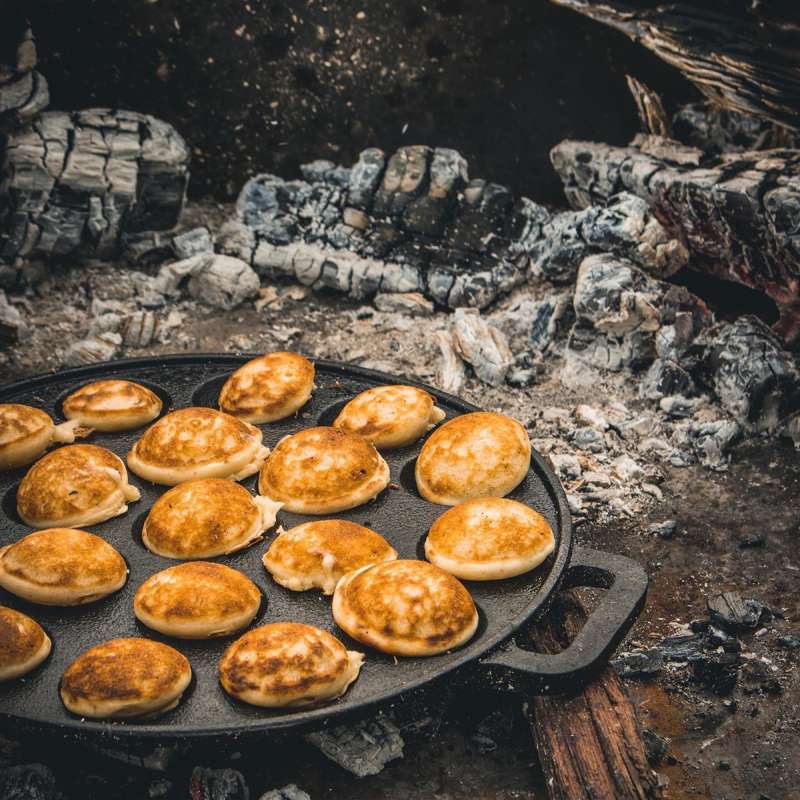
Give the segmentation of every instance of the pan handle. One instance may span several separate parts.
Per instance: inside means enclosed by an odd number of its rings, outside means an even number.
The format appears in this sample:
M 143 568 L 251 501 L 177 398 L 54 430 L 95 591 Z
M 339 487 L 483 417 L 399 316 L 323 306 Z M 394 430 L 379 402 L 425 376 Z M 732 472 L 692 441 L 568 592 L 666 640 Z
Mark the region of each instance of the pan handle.
M 523 650 L 513 640 L 480 660 L 481 668 L 489 673 L 491 679 L 514 686 L 518 681 L 525 690 L 545 694 L 558 694 L 583 683 L 593 670 L 603 665 L 632 625 L 643 606 L 648 584 L 648 577 L 644 569 L 636 562 L 626 557 L 592 549 L 575 547 L 562 584 L 562 588 L 594 587 L 607 589 L 599 603 L 569 646 L 558 654 L 546 654 Z

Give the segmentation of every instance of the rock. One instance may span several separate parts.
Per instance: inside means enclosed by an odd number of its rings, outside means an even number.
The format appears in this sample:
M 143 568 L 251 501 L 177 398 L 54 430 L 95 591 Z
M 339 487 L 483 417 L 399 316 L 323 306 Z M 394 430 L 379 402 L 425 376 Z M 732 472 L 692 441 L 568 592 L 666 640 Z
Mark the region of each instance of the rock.
M 260 800 L 311 800 L 310 795 L 298 787 L 294 784 L 290 784 L 279 789 L 271 790 L 261 795 Z
M 196 255 L 213 253 L 213 242 L 209 229 L 203 226 L 195 228 L 174 237 L 172 241 L 175 255 L 180 260 L 186 259 Z
M 249 791 L 243 776 L 239 771 L 231 769 L 213 769 L 201 767 L 195 767 L 191 775 L 189 793 L 191 800 L 249 800 Z
M 620 480 L 628 482 L 642 477 L 643 471 L 640 465 L 628 455 L 624 454 L 615 459 L 612 463 L 612 471 Z
M 344 725 L 326 729 L 306 735 L 307 741 L 319 748 L 324 755 L 346 770 L 359 777 L 378 774 L 388 762 L 403 756 L 404 742 L 397 727 L 382 714 L 372 719 L 352 725 Z
M 8 301 L 5 291 L 0 288 L 0 345 L 12 345 L 18 343 L 28 335 L 28 328 L 20 311 Z
M 622 679 L 635 678 L 649 678 L 658 674 L 663 668 L 664 659 L 662 651 L 658 648 L 650 648 L 646 650 L 638 650 L 630 652 L 623 652 L 610 661 Z
M 34 763 L 8 767 L 0 769 L 0 797 L 4 800 L 65 800 L 64 796 L 57 790 L 54 776 L 50 768 L 42 764 Z
M 492 386 L 501 386 L 512 363 L 513 357 L 504 335 L 497 329 L 489 325 L 481 316 L 479 310 L 458 308 L 454 314 L 453 339 L 455 348 L 460 357 L 472 366 L 478 379 Z
M 677 529 L 677 520 L 672 519 L 659 523 L 654 523 L 648 527 L 648 532 L 662 539 L 672 539 Z
M 411 316 L 431 316 L 434 312 L 434 305 L 419 292 L 407 292 L 405 293 L 379 293 L 375 295 L 374 302 L 376 308 L 384 312 L 405 314 Z
M 122 337 L 118 332 L 109 331 L 77 341 L 68 347 L 62 360 L 63 366 L 78 366 L 112 360 L 118 355 L 122 344 Z
M 563 480 L 568 479 L 570 480 L 580 478 L 582 470 L 579 460 L 576 456 L 569 454 L 550 454 L 548 458 L 556 474 Z
M 240 259 L 225 255 L 214 254 L 207 256 L 195 256 L 203 260 L 201 266 L 191 272 L 188 284 L 189 295 L 206 305 L 226 311 L 234 309 L 247 300 L 258 296 L 260 282 L 257 275 L 248 264 Z
M 609 427 L 609 422 L 605 415 L 598 409 L 592 406 L 585 404 L 579 404 L 575 410 L 575 417 L 580 422 L 601 431 L 606 431 Z

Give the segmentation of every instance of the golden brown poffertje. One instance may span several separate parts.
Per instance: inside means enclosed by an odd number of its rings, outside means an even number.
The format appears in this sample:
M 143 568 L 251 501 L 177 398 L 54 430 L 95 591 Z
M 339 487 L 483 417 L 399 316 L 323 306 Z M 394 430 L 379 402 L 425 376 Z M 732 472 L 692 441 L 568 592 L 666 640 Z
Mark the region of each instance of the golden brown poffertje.
M 241 480 L 257 472 L 269 452 L 262 442 L 262 433 L 258 428 L 232 416 L 209 408 L 191 407 L 168 413 L 147 429 L 128 454 L 128 465 L 133 472 L 146 480 L 170 486 L 194 479 L 214 477 Z
M 443 410 L 434 405 L 434 399 L 428 392 L 412 386 L 402 385 L 376 386 L 359 394 L 346 404 L 334 422 L 334 426 L 362 436 L 379 449 L 391 449 L 410 445 L 420 438 L 429 430 L 444 419 L 445 414 Z
M 260 496 L 253 497 L 247 489 L 231 480 L 216 478 L 208 478 L 184 482 L 168 490 L 155 502 L 146 519 L 142 531 L 143 544 L 152 552 L 171 559 L 200 559 L 229 554 L 244 548 L 262 538 L 265 531 L 274 525 L 280 504 Z
M 129 503 L 140 499 L 140 491 L 128 482 L 128 473 L 122 460 L 108 449 L 88 444 L 77 444 L 63 447 L 45 455 L 30 468 L 20 483 L 17 493 L 17 510 L 22 520 L 32 527 L 41 528 L 89 526 L 126 513 Z
M 332 608 L 335 621 L 352 638 L 386 653 L 404 656 L 431 656 L 462 646 L 474 635 L 478 624 L 478 614 L 469 592 L 455 577 L 430 563 L 413 560 L 397 560 L 366 567 L 346 575 L 337 584 L 334 594 Z
M 505 415 L 491 412 L 474 412 L 455 417 L 434 431 L 424 443 L 416 463 L 415 472 L 417 487 L 422 497 L 431 502 L 446 505 L 455 505 L 467 499 L 484 496 L 505 496 L 515 489 L 524 479 L 530 466 L 531 454 L 530 440 L 523 426 Z
M 120 589 L 127 581 L 127 564 L 114 547 L 99 537 L 85 531 L 63 528 L 54 528 L 31 533 L 13 544 L 0 548 L 0 585 L 11 593 L 30 601 L 44 605 L 69 606 L 94 602 Z
M 397 553 L 382 536 L 370 529 L 347 520 L 314 520 L 287 530 L 279 529 L 278 535 L 269 548 L 263 559 L 264 566 L 276 582 L 292 591 L 302 591 L 310 589 L 321 589 L 324 594 L 332 594 L 339 579 L 346 573 L 370 564 L 391 560 L 397 558 Z
M 318 705 L 341 696 L 358 676 L 363 660 L 363 654 L 348 650 L 336 637 L 316 627 L 294 622 L 277 622 L 250 630 L 230 645 L 220 662 L 219 673 L 221 685 L 229 695 L 248 704 L 264 707 L 294 707 Z
M 54 443 L 73 443 L 75 438 L 77 423 L 69 422 L 56 425 L 48 414 L 41 410 L 27 405 L 3 402 L 0 406 L 0 470 L 16 469 L 31 464 Z
M 270 423 L 290 416 L 299 410 L 310 398 L 314 388 L 315 368 L 309 360 L 295 352 L 273 352 L 251 360 L 232 373 L 223 386 L 219 398 L 219 406 L 222 411 L 254 424 Z
M 247 626 L 257 614 L 261 601 L 261 592 L 251 580 L 236 570 L 219 563 L 195 561 L 176 565 L 152 575 L 137 590 L 134 600 L 134 614 L 143 624 L 166 635 L 188 639 L 201 639 L 230 634 Z
M 176 707 L 191 680 L 192 671 L 188 660 L 174 648 L 162 643 L 142 638 L 119 638 L 98 645 L 86 651 L 67 667 L 61 680 L 60 693 L 62 701 L 68 710 L 81 717 L 116 719 L 152 717 Z
M 448 510 L 435 521 L 425 541 L 425 555 L 432 563 L 463 580 L 499 580 L 522 574 L 540 565 L 555 548 L 555 539 L 550 525 L 542 515 L 522 503 L 504 498 L 486 497 L 466 501 Z
M 62 409 L 65 417 L 89 428 L 106 432 L 125 431 L 137 428 L 152 421 L 160 414 L 162 407 L 162 400 L 149 389 L 135 382 L 119 379 L 107 379 L 86 384 L 70 394 L 63 402 Z
M 332 427 L 316 427 L 303 430 L 280 440 L 260 470 L 259 493 L 281 503 L 286 511 L 302 514 L 325 514 L 336 513 L 359 506 L 375 498 L 389 484 L 389 466 L 374 447 L 360 436 Z
M 28 673 L 45 660 L 51 651 L 51 640 L 37 622 L 25 614 L 4 606 L 0 606 L 0 682 L 15 679 Z

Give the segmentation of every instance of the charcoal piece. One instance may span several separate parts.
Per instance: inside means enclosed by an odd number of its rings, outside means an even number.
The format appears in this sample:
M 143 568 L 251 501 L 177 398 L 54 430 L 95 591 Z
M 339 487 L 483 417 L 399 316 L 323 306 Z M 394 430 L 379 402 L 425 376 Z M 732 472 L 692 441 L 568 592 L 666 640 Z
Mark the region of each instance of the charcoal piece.
M 123 234 L 175 227 L 183 205 L 188 173 L 189 149 L 171 126 L 152 117 L 133 112 L 92 109 L 70 113 L 44 112 L 28 127 L 9 133 L 3 158 L 1 192 L 8 198 L 0 215 L 0 259 L 44 259 L 71 256 L 108 258 L 120 252 Z
M 751 534 L 740 537 L 738 544 L 741 549 L 750 549 L 762 547 L 765 543 L 766 539 L 764 535 L 760 534 Z
M 172 242 L 175 255 L 179 260 L 189 258 L 196 255 L 209 253 L 213 252 L 213 243 L 210 231 L 206 226 L 197 227 L 178 235 L 173 238 Z
M 610 662 L 622 678 L 649 678 L 658 674 L 663 668 L 664 660 L 662 651 L 658 648 L 649 648 L 649 649 L 621 653 Z
M 137 266 L 152 266 L 176 258 L 176 253 L 172 234 L 159 231 L 146 231 L 139 233 L 123 233 L 120 246 L 122 253 L 127 260 Z
M 737 423 L 731 420 L 716 420 L 708 422 L 692 423 L 688 429 L 688 435 L 691 445 L 701 464 L 715 471 L 721 471 L 726 470 L 730 459 L 729 449 L 740 438 L 741 428 Z
M 122 337 L 118 332 L 110 331 L 103 333 L 97 334 L 75 342 L 68 347 L 64 354 L 62 361 L 63 366 L 81 366 L 111 360 L 119 354 L 122 343 Z
M 426 188 L 427 174 L 431 156 L 431 149 L 425 145 L 400 147 L 389 159 L 380 185 L 373 198 L 372 212 L 375 217 L 400 218 L 413 199 L 422 194 Z
M 453 337 L 456 350 L 462 359 L 471 365 L 477 377 L 484 382 L 492 386 L 501 386 L 512 363 L 513 357 L 505 336 L 497 329 L 487 323 L 476 309 L 468 309 L 458 308 L 454 314 Z
M 157 337 L 158 329 L 157 319 L 154 313 L 148 310 L 141 310 L 131 313 L 122 319 L 119 332 L 122 337 L 122 342 L 125 347 L 138 348 L 149 347 Z
M 654 400 L 673 395 L 693 395 L 696 391 L 695 384 L 690 374 L 681 366 L 672 360 L 663 358 L 656 358 L 650 366 L 639 387 L 640 395 L 645 398 Z
M 64 796 L 57 788 L 55 778 L 50 768 L 42 764 L 33 763 L 8 767 L 0 769 L 0 796 L 5 800 L 65 800 Z
M 433 314 L 434 310 L 433 304 L 429 301 L 419 292 L 393 293 L 383 292 L 375 295 L 374 302 L 376 308 L 382 312 L 398 313 L 410 316 L 429 316 Z
M 378 774 L 388 762 L 403 756 L 404 742 L 397 726 L 382 714 L 374 718 L 350 725 L 343 725 L 314 732 L 307 735 L 306 740 L 318 748 L 324 755 L 344 769 L 359 777 Z
M 199 267 L 193 271 L 188 281 L 188 291 L 191 297 L 209 306 L 227 311 L 234 309 L 247 300 L 257 296 L 260 286 L 259 277 L 249 265 L 241 259 L 221 254 L 195 256 L 201 260 Z
M 14 63 L 9 65 L 0 65 L 0 132 L 30 123 L 49 104 L 49 94 L 48 85 L 43 75 L 35 69 L 38 59 L 35 40 L 29 27 L 23 34 L 15 54 Z
M 190 778 L 189 793 L 190 800 L 249 800 L 250 794 L 243 775 L 239 771 L 231 769 L 215 769 L 200 767 L 195 767 Z
M 617 147 L 592 142 L 564 141 L 553 149 L 550 158 L 563 181 L 569 202 L 577 208 L 608 201 L 621 191 L 629 191 L 648 201 L 665 227 L 680 237 L 692 256 L 688 264 L 691 269 L 743 284 L 762 292 L 775 301 L 780 314 L 775 333 L 790 343 L 800 334 L 800 308 L 796 288 L 800 279 L 800 249 L 797 244 L 800 233 L 800 152 L 789 150 L 749 152 L 724 157 L 698 166 L 692 149 L 670 140 L 660 140 L 663 146 L 656 155 L 652 142 L 639 141 L 639 146 Z
M 738 592 L 724 592 L 707 598 L 707 607 L 712 621 L 723 627 L 733 631 L 746 630 L 752 630 L 759 626 L 766 616 L 771 613 L 769 609 L 761 603 L 753 599 L 743 599 Z
M 648 532 L 662 539 L 668 540 L 673 538 L 677 528 L 677 521 L 673 519 L 657 523 L 651 524 L 648 528 Z
M 800 636 L 793 634 L 785 634 L 777 637 L 776 642 L 778 646 L 786 649 L 793 650 L 800 648 Z
M 686 104 L 673 115 L 670 127 L 673 136 L 685 144 L 701 149 L 709 156 L 755 150 L 765 150 L 779 148 L 799 149 L 800 145 L 800 135 L 796 132 L 776 125 L 764 117 L 726 109 L 707 102 Z
M 435 332 L 435 339 L 439 349 L 441 357 L 437 371 L 437 385 L 444 391 L 454 395 L 458 395 L 466 378 L 464 363 L 456 349 L 451 331 L 440 331 Z
M 25 322 L 21 313 L 17 308 L 10 303 L 4 290 L 0 289 L 0 346 L 13 345 L 18 343 L 27 336 L 29 329 Z
M 669 135 L 669 123 L 660 96 L 654 91 L 630 75 L 626 75 L 626 82 L 636 105 L 643 133 L 665 137 Z
M 642 728 L 642 738 L 644 742 L 648 763 L 653 767 L 657 766 L 662 762 L 668 751 L 669 747 L 669 740 L 648 728 Z
M 463 199 L 456 208 L 454 220 L 447 232 L 447 237 L 450 248 L 458 253 L 489 253 L 497 242 L 505 243 L 505 239 L 502 235 L 506 225 L 512 217 L 513 197 L 506 187 L 480 179 L 471 179 L 463 189 Z
M 678 634 L 665 637 L 660 641 L 658 646 L 665 661 L 681 663 L 687 663 L 703 656 L 707 647 L 707 636 L 703 633 L 694 633 L 690 634 Z
M 574 320 L 571 291 L 555 291 L 540 298 L 522 297 L 504 309 L 491 313 L 488 318 L 489 322 L 505 334 L 514 350 L 531 349 L 543 354 L 551 350 L 557 342 L 565 338 L 568 330 Z
M 739 666 L 740 660 L 738 654 L 725 652 L 721 653 L 713 652 L 704 655 L 691 662 L 694 678 L 714 693 L 721 696 L 730 694 L 736 686 L 739 674 Z
M 416 233 L 432 237 L 441 237 L 449 217 L 456 204 L 458 195 L 467 183 L 467 162 L 457 151 L 445 148 L 435 148 L 430 163 L 428 188 L 425 194 L 409 203 L 403 214 L 403 227 Z
M 349 206 L 370 212 L 374 195 L 381 183 L 386 163 L 385 153 L 381 150 L 376 148 L 370 148 L 361 152 L 358 160 L 351 170 L 347 199 Z
M 713 390 L 723 407 L 742 425 L 749 430 L 774 432 L 792 415 L 800 409 L 800 374 L 790 354 L 785 351 L 776 337 L 763 322 L 754 316 L 747 315 L 730 322 L 722 322 L 708 329 L 696 339 L 691 349 L 697 361 L 695 375 Z
M 298 787 L 294 784 L 290 784 L 279 789 L 274 789 L 262 794 L 259 800 L 311 800 L 310 795 Z
M 615 0 L 606 0 L 602 3 L 585 0 L 551 0 L 556 4 L 573 10 L 622 32 L 680 71 L 715 105 L 767 118 L 780 125 L 795 129 L 800 128 L 800 65 L 796 36 L 798 17 L 793 3 L 700 3 L 680 2 L 653 5 Z

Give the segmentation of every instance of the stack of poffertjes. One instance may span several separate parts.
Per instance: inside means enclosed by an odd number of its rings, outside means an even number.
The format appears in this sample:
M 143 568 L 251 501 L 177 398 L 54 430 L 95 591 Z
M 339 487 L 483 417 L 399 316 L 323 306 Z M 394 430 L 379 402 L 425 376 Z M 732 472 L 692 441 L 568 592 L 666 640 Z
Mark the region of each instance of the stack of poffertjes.
M 165 412 L 160 397 L 145 386 L 118 378 L 82 385 L 62 402 L 64 422 L 58 425 L 42 410 L 18 404 L 0 404 L 0 469 L 28 468 L 17 487 L 18 517 L 35 530 L 0 549 L 0 587 L 33 605 L 76 606 L 97 602 L 119 591 L 131 577 L 123 556 L 100 536 L 82 529 L 123 514 L 142 496 L 127 474 L 169 487 L 150 508 L 140 534 L 144 546 L 167 562 L 155 575 L 138 575 L 132 612 L 142 626 L 175 641 L 237 635 L 219 662 L 219 681 L 226 694 L 238 701 L 270 709 L 319 705 L 343 695 L 358 676 L 364 657 L 326 630 L 282 619 L 249 628 L 266 603 L 258 586 L 242 572 L 213 560 L 251 546 L 274 527 L 280 509 L 314 518 L 287 530 L 278 527 L 262 561 L 273 582 L 294 592 L 317 590 L 332 597 L 332 620 L 355 642 L 393 656 L 430 657 L 464 645 L 476 632 L 479 613 L 463 581 L 494 581 L 520 575 L 538 567 L 554 549 L 554 535 L 545 517 L 507 496 L 526 478 L 532 454 L 528 435 L 519 423 L 498 413 L 476 412 L 449 419 L 424 389 L 405 385 L 382 385 L 366 390 L 346 403 L 330 426 L 308 427 L 281 439 L 270 452 L 259 427 L 298 414 L 315 390 L 315 365 L 298 353 L 274 352 L 249 361 L 230 375 L 219 393 L 219 410 L 199 406 Z M 193 676 L 189 660 L 175 647 L 143 636 L 99 642 L 85 651 L 63 672 L 59 692 L 67 710 L 82 717 L 117 719 L 148 718 L 176 707 Z M 432 525 L 423 544 L 426 561 L 402 558 L 382 534 L 336 515 L 374 500 L 390 483 L 390 469 L 380 451 L 412 445 L 429 433 L 416 459 L 415 484 L 423 500 L 449 507 Z M 0 605 L 0 682 L 20 678 L 46 661 L 52 646 L 46 631 L 27 614 Z M 97 432 L 129 431 L 150 424 L 129 450 L 126 463 L 105 447 L 74 441 Z M 237 482 L 257 473 L 257 496 Z

